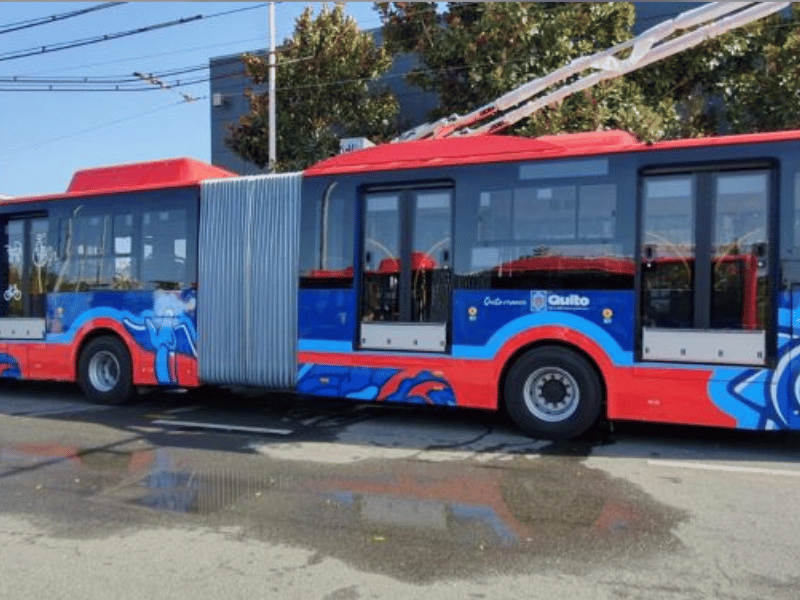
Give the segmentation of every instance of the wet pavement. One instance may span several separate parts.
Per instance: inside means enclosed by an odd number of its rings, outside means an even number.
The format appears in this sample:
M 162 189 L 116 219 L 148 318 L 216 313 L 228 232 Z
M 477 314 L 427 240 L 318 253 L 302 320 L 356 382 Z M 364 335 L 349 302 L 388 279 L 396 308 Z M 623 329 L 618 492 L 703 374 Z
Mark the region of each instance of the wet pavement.
M 693 522 L 693 504 L 669 503 L 636 480 L 644 460 L 703 458 L 767 461 L 778 458 L 796 462 L 800 449 L 797 437 L 744 437 L 740 434 L 687 434 L 678 429 L 640 430 L 612 435 L 601 429 L 582 441 L 559 445 L 522 436 L 502 416 L 407 409 L 388 409 L 332 402 L 324 405 L 286 396 L 240 397 L 223 392 L 201 395 L 151 395 L 128 407 L 104 408 L 86 404 L 74 390 L 37 386 L 0 389 L 0 514 L 22 516 L 53 539 L 91 540 L 151 529 L 192 528 L 235 533 L 235 539 L 303 549 L 311 555 L 310 564 L 333 558 L 361 571 L 419 586 L 452 579 L 553 572 L 573 577 L 643 560 L 656 564 L 687 555 L 686 536 L 679 533 Z M 681 486 L 686 475 L 667 461 L 655 480 L 658 486 Z M 771 470 L 785 482 L 794 471 Z M 613 473 L 617 466 L 632 469 L 623 476 Z
M 103 536 L 133 527 L 180 524 L 239 528 L 241 536 L 298 546 L 342 560 L 361 569 L 415 582 L 487 572 L 529 570 L 532 562 L 554 561 L 591 563 L 593 557 L 667 551 L 678 543 L 670 533 L 682 514 L 658 503 L 631 485 L 581 465 L 581 458 L 524 454 L 493 457 L 488 460 L 451 457 L 437 450 L 331 463 L 325 456 L 287 460 L 273 459 L 267 446 L 248 454 L 213 456 L 208 451 L 155 447 L 136 437 L 97 447 L 31 443 L 0 445 L 0 511 L 37 517 L 53 535 L 73 537 Z

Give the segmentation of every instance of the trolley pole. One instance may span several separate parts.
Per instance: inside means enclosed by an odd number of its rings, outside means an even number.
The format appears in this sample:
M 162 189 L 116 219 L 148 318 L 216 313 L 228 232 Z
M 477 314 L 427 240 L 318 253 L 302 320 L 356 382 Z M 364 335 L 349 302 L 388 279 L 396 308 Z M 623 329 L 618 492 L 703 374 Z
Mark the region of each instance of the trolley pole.
M 268 101 L 269 105 L 268 126 L 269 131 L 268 150 L 269 157 L 268 170 L 271 173 L 275 173 L 276 163 L 276 72 L 275 39 L 275 25 L 274 2 L 269 2 L 269 27 L 270 31 Z

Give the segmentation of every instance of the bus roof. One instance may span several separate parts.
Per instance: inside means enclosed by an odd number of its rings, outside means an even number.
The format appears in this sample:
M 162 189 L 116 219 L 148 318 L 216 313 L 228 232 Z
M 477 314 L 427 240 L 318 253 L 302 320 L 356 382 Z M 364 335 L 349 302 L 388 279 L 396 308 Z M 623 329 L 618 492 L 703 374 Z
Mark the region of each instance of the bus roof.
M 234 173 L 191 158 L 175 158 L 144 162 L 83 169 L 76 171 L 65 193 L 30 197 L 15 197 L 3 202 L 4 204 L 117 193 L 158 189 L 195 186 L 205 180 L 238 176 Z
M 565 158 L 600 154 L 658 150 L 725 145 L 766 143 L 775 141 L 800 139 L 800 130 L 673 140 L 653 143 L 642 143 L 628 133 L 617 130 L 545 136 L 530 138 L 512 136 L 488 135 L 421 140 L 382 145 L 338 155 L 322 161 L 304 171 L 305 176 L 321 176 L 339 174 L 426 168 L 552 158 Z

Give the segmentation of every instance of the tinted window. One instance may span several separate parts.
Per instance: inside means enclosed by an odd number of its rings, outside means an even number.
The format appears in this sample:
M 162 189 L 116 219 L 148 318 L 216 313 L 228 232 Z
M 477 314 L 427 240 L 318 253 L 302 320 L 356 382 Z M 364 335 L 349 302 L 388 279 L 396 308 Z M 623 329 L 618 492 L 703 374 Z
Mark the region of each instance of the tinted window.
M 111 228 L 109 215 L 93 215 L 91 216 L 76 216 L 72 218 L 61 220 L 60 225 L 59 257 L 61 262 L 59 269 L 59 276 L 54 285 L 54 291 L 84 291 L 110 288 L 112 266 L 109 254 Z M 78 215 L 83 213 L 84 206 L 79 206 L 73 214 Z
M 56 292 L 110 290 L 159 289 L 180 289 L 193 285 L 195 279 L 197 216 L 195 195 L 183 189 L 169 194 L 125 197 L 123 202 L 116 202 L 116 198 L 90 200 L 67 209 L 58 220 L 58 250 L 53 261 L 53 282 L 49 289 Z
M 113 223 L 114 242 L 113 247 L 113 275 L 112 288 L 117 289 L 136 289 L 140 287 L 138 276 L 137 254 L 134 253 L 134 214 L 115 215 Z
M 632 257 L 633 227 L 621 228 L 618 223 L 620 192 L 619 184 L 608 180 L 608 160 L 599 161 L 539 163 L 509 168 L 495 167 L 497 174 L 485 181 L 477 177 L 464 182 L 460 192 L 472 201 L 457 201 L 456 266 L 457 286 L 474 288 L 573 289 L 627 289 L 633 286 L 634 264 Z M 633 216 L 632 198 L 625 214 Z M 519 181 L 508 183 L 509 176 L 518 174 Z M 563 179 L 571 173 L 573 179 Z
M 643 288 L 642 317 L 644 325 L 650 327 L 691 327 L 694 321 L 695 217 L 696 193 L 696 178 L 692 175 L 650 177 L 643 182 L 643 230 L 642 234 L 643 252 L 642 260 L 643 266 L 642 284 Z
M 335 288 L 352 286 L 353 278 L 353 257 L 355 206 L 355 198 L 345 192 L 338 183 L 334 182 L 327 187 L 322 194 L 312 196 L 311 201 L 314 205 L 305 207 L 303 217 L 306 222 L 302 226 L 303 235 L 301 241 L 301 278 L 300 282 L 302 287 L 326 287 Z
M 163 210 L 143 213 L 142 218 L 142 281 L 159 289 L 178 289 L 189 285 L 187 274 L 187 217 L 186 210 Z

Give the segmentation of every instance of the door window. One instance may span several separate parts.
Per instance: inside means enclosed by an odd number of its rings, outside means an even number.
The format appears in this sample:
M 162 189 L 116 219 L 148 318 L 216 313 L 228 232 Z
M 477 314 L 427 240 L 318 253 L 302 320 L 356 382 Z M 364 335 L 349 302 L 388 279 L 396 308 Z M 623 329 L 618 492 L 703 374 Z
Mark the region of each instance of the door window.
M 766 332 L 770 329 L 769 238 L 770 171 L 765 169 L 735 171 L 707 171 L 687 174 L 646 176 L 643 181 L 643 218 L 641 264 L 641 287 L 642 354 L 644 359 L 743 364 L 764 364 L 766 353 Z
M 42 317 L 45 313 L 45 295 L 52 285 L 54 277 L 51 269 L 54 253 L 49 241 L 49 224 L 47 218 L 42 217 L 13 218 L 6 220 L 3 229 L 5 241 L 4 267 L 5 283 L 3 287 L 2 316 L 9 317 Z

